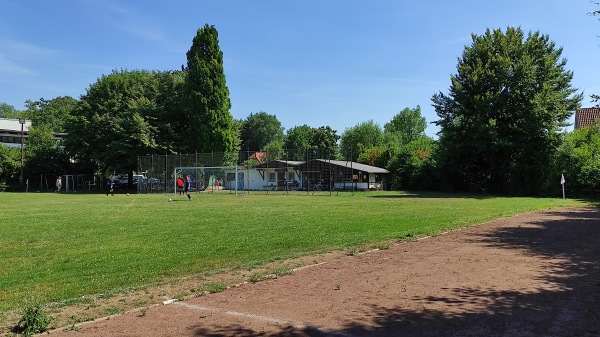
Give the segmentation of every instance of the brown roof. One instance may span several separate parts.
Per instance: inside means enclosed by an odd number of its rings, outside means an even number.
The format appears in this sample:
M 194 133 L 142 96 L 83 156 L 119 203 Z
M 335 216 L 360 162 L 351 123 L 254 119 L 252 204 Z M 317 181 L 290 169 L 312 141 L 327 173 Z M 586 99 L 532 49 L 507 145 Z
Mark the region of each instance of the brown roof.
M 600 119 L 600 108 L 581 108 L 576 111 L 575 118 L 575 122 L 574 129 L 578 129 L 584 127 L 590 126 L 598 119 Z
M 255 152 L 254 154 L 250 155 L 249 159 L 255 159 L 260 163 L 264 163 L 266 160 L 266 153 L 262 152 Z

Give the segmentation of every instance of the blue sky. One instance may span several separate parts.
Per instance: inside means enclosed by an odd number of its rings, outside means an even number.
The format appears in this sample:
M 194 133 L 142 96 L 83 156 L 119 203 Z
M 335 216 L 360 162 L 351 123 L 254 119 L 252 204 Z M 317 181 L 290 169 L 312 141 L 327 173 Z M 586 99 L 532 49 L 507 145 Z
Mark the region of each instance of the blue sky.
M 588 0 L 515 0 L 493 1 L 471 0 L 425 0 L 421 1 L 387 0 L 360 1 L 354 0 L 258 0 L 182 1 L 52 0 L 0 0 L 0 101 L 24 110 L 24 100 L 70 96 L 77 99 L 101 76 L 115 69 L 180 70 L 197 30 L 207 23 L 217 27 L 234 119 L 244 119 L 252 112 L 264 111 L 277 117 L 286 129 L 305 124 L 314 127 L 329 125 L 341 134 L 345 129 L 370 119 L 382 126 L 404 108 L 420 106 L 428 123 L 438 119 L 431 105 L 431 96 L 438 91 L 448 93 L 450 75 L 456 72 L 457 60 L 470 42 L 472 33 L 480 35 L 488 28 L 521 27 L 525 32 L 540 31 L 562 48 L 568 69 L 574 72 L 573 86 L 586 94 L 583 106 L 592 106 L 588 95 L 600 92 L 599 68 L 600 52 L 600 20 L 587 14 L 600 8 Z M 425 133 L 433 137 L 439 129 L 430 123 Z

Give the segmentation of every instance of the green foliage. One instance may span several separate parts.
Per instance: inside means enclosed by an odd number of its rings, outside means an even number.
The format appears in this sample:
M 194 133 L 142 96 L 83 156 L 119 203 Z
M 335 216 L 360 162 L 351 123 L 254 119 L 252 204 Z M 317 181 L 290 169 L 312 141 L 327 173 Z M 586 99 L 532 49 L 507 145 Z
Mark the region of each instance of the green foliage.
M 561 58 L 562 51 L 548 37 L 537 32 L 525 36 L 521 29 L 508 27 L 506 31 L 488 29 L 482 36 L 472 35 L 473 43 L 466 48 L 458 62 L 457 74 L 451 76 L 450 95 L 439 93 L 432 96 L 433 104 L 440 119 L 435 122 L 440 128 L 440 165 L 445 187 L 452 190 L 465 190 L 527 195 L 543 194 L 549 185 L 553 156 L 561 141 L 560 131 L 579 104 L 582 98 L 571 86 L 573 72 L 565 70 L 566 60 Z
M 30 127 L 26 146 L 24 148 L 25 162 L 25 166 L 24 170 L 28 176 L 33 176 L 46 173 L 50 173 L 63 174 L 68 171 L 70 164 L 69 157 L 60 145 L 59 141 L 54 138 L 54 134 L 50 124 L 40 124 L 36 127 Z
M 285 142 L 284 147 L 287 149 L 306 149 L 311 147 L 311 142 L 310 135 L 312 128 L 306 124 L 301 126 L 296 126 L 292 128 L 288 129 L 285 138 Z
M 45 314 L 40 304 L 34 305 L 27 305 L 24 310 L 22 317 L 15 328 L 14 332 L 21 334 L 25 336 L 29 336 L 40 333 L 45 332 L 52 319 L 51 317 Z
M 92 162 L 100 172 L 114 171 L 129 172 L 134 170 L 137 165 L 137 156 L 151 154 L 159 149 L 163 149 L 170 144 L 158 145 L 158 132 L 160 124 L 163 131 L 168 122 L 161 117 L 162 113 L 157 103 L 158 91 L 158 79 L 170 78 L 157 72 L 139 71 L 122 71 L 113 72 L 100 78 L 88 88 L 86 95 L 82 96 L 81 102 L 73 112 L 73 117 L 66 126 L 69 136 L 65 141 L 65 146 L 69 153 L 80 162 Z M 175 131 L 166 133 L 173 135 Z
M 600 190 L 600 122 L 596 122 L 593 126 L 577 129 L 570 133 L 566 134 L 565 139 L 558 151 L 557 164 L 558 168 L 555 178 L 555 183 L 558 181 L 560 174 L 564 174 L 567 181 L 566 186 L 571 190 L 579 191 L 594 190 Z
M 255 114 L 250 114 L 242 124 L 241 134 L 242 150 L 262 151 L 267 144 L 277 141 L 282 141 L 284 137 L 283 128 L 280 122 L 275 115 L 270 115 L 262 111 Z
M 273 274 L 278 277 L 289 275 L 293 274 L 293 270 L 288 268 L 276 268 L 272 270 L 272 274 Z
M 385 167 L 387 163 L 383 155 L 384 151 L 384 148 L 380 146 L 373 146 L 366 149 L 358 155 L 357 162 L 362 163 L 368 165 L 379 167 Z
M 24 113 L 26 118 L 32 120 L 32 127 L 47 127 L 54 132 L 65 132 L 65 126 L 71 115 L 73 110 L 77 107 L 78 101 L 71 97 L 67 96 L 63 96 L 48 100 L 41 98 L 37 101 L 26 100 L 27 109 Z
M 261 272 L 257 272 L 253 273 L 249 276 L 248 281 L 254 283 L 262 281 L 269 279 L 269 275 L 265 273 Z
M 271 142 L 264 146 L 263 150 L 265 151 L 266 155 L 266 156 L 265 160 L 268 161 L 273 160 L 277 160 L 282 158 L 285 152 L 283 147 L 284 143 L 280 140 L 276 140 Z
M 20 149 L 12 147 L 5 146 L 0 144 L 0 192 L 5 190 L 12 184 L 16 182 L 16 177 L 18 177 L 20 173 L 20 169 L 21 165 L 20 161 L 21 159 Z
M 297 126 L 290 129 L 286 132 L 284 147 L 288 150 L 325 149 L 332 149 L 337 148 L 337 142 L 340 137 L 337 135 L 337 131 L 328 126 L 322 126 L 316 129 L 305 124 L 301 126 Z M 337 153 L 328 152 L 332 159 L 337 157 Z M 328 157 L 319 157 L 324 158 Z
M 342 135 L 340 141 L 340 148 L 342 152 L 342 155 L 346 160 L 357 161 L 361 154 L 372 148 L 382 144 L 384 138 L 383 135 L 383 131 L 380 126 L 373 122 L 373 120 L 368 120 L 370 121 L 360 123 L 353 127 L 347 128 Z
M 438 188 L 434 155 L 436 150 L 437 142 L 429 137 L 423 135 L 402 147 L 396 155 L 389 161 L 388 169 L 392 174 L 392 189 L 403 190 L 433 190 Z
M 424 134 L 426 127 L 426 119 L 421 116 L 421 109 L 419 105 L 414 109 L 406 108 L 393 117 L 391 121 L 385 124 L 384 128 L 384 132 L 394 138 L 401 145 L 408 144 L 408 143 L 417 139 Z
M 20 111 L 16 109 L 11 105 L 7 103 L 2 102 L 1 104 L 0 102 L 0 118 L 11 118 L 15 119 L 19 117 L 21 113 Z
M 214 26 L 206 25 L 198 31 L 187 54 L 186 101 L 185 109 L 187 114 L 187 126 L 183 131 L 186 136 L 186 149 L 188 153 L 201 152 L 230 152 L 235 150 L 235 135 L 233 131 L 233 118 L 230 112 L 231 105 L 228 88 L 226 83 L 223 65 L 223 54 L 220 49 L 218 41 L 218 32 Z
M 217 282 L 213 282 L 205 284 L 204 284 L 200 287 L 200 291 L 203 292 L 213 293 L 217 293 L 225 291 L 227 289 L 227 285 L 225 283 Z
M 184 94 L 186 73 L 182 71 L 167 71 L 156 73 L 158 85 L 155 110 L 149 110 L 152 118 L 151 120 L 156 122 L 151 124 L 156 128 L 156 135 L 155 137 L 157 146 L 154 153 L 181 153 L 181 146 L 187 142 L 186 135 L 183 131 L 188 123 L 185 118 L 184 105 Z

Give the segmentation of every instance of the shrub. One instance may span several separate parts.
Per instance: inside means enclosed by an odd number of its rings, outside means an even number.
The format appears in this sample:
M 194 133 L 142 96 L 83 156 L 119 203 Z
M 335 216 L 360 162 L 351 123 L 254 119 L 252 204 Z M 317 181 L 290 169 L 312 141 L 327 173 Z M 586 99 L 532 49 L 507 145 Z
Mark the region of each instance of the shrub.
M 21 334 L 25 336 L 29 336 L 46 331 L 48 326 L 52 320 L 52 318 L 44 313 L 40 305 L 30 305 L 25 308 L 24 313 L 18 324 L 13 331 L 17 333 Z

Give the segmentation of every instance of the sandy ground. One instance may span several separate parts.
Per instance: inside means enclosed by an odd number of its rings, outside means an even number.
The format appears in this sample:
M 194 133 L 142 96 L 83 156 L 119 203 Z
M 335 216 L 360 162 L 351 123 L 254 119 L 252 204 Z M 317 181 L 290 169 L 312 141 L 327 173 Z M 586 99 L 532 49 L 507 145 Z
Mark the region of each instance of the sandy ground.
M 340 254 L 319 264 L 295 270 L 292 274 L 271 280 L 245 284 L 222 292 L 195 297 L 165 305 L 161 304 L 104 319 L 72 326 L 68 332 L 60 329 L 51 332 L 51 336 L 244 336 L 344 336 L 600 336 L 600 265 L 600 213 L 598 209 L 572 209 L 530 213 L 411 242 L 394 245 L 390 249 L 370 251 L 352 256 Z

